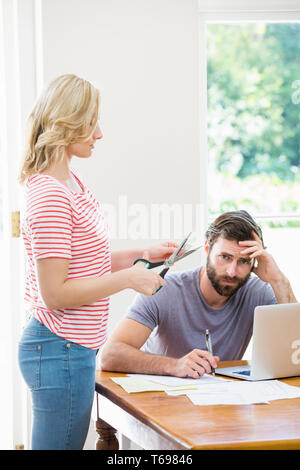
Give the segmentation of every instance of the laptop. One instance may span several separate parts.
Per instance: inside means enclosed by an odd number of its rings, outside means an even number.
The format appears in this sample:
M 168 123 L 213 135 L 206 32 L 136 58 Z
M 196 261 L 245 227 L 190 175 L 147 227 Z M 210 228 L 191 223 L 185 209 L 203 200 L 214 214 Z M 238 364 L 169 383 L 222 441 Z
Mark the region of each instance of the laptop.
M 300 376 L 300 303 L 291 303 L 289 304 L 279 304 L 256 307 L 254 313 L 252 357 L 249 365 L 223 368 L 218 368 L 214 371 L 217 374 L 253 381 L 298 376 Z

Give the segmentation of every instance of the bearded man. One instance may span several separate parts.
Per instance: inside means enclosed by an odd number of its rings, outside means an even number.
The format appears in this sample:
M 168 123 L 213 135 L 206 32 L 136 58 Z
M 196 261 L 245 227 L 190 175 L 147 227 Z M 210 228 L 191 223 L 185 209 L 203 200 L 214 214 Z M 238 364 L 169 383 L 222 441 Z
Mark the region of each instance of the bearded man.
M 139 295 L 129 309 L 126 316 L 119 324 L 108 340 L 101 352 L 101 366 L 102 370 L 196 378 L 216 368 L 219 360 L 237 360 L 241 359 L 252 336 L 254 311 L 256 306 L 283 303 L 297 302 L 289 281 L 281 271 L 270 253 L 266 252 L 260 227 L 247 212 L 240 210 L 226 213 L 219 216 L 208 228 L 204 247 L 207 258 L 206 265 L 182 272 L 172 272 L 165 277 L 165 285 L 152 297 Z M 214 357 L 206 350 L 205 331 L 210 330 L 214 354 Z

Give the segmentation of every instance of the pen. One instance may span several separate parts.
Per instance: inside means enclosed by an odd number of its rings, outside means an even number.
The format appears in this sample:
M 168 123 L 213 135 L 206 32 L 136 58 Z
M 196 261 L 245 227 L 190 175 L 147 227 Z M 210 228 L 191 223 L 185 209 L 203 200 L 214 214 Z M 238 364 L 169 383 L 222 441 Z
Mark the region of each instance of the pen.
M 210 333 L 208 329 L 206 329 L 205 337 L 206 339 L 206 345 L 208 350 L 213 357 L 213 351 L 212 346 Z M 213 368 L 211 368 L 213 377 L 215 374 L 215 369 Z

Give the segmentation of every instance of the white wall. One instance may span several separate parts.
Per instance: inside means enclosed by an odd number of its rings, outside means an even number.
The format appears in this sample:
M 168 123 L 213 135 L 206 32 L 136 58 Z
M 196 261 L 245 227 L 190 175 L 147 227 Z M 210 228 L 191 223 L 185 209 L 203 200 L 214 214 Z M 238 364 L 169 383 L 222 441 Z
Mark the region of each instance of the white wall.
M 105 138 L 98 143 L 91 161 L 73 161 L 101 203 L 112 206 L 116 212 L 117 224 L 111 249 L 125 249 L 159 242 L 144 234 L 142 239 L 133 240 L 134 236 L 130 231 L 130 224 L 134 219 L 136 207 L 150 213 L 151 204 L 184 204 L 196 211 L 200 201 L 199 119 L 198 110 L 199 100 L 198 51 L 199 46 L 197 0 L 41 0 L 41 21 L 38 32 L 40 52 L 37 75 L 45 83 L 56 76 L 65 73 L 75 73 L 92 81 L 100 90 L 102 97 L 100 123 Z M 109 331 L 113 328 L 126 311 L 136 293 L 126 290 L 112 297 Z M 85 448 L 93 448 L 95 435 L 92 424 Z M 177 269 L 183 269 L 199 262 L 199 256 L 182 263 Z M 187 231 L 196 229 L 187 222 L 185 226 Z M 120 204 L 120 196 L 127 206 Z M 191 225 L 196 215 L 195 211 L 192 215 Z M 148 216 L 149 230 L 152 222 Z M 171 230 L 171 238 L 176 234 Z
M 100 122 L 105 139 L 99 143 L 91 160 L 73 162 L 102 203 L 114 205 L 119 217 L 126 218 L 129 224 L 134 214 L 124 213 L 119 203 L 119 196 L 126 197 L 129 212 L 133 204 L 143 204 L 147 211 L 153 203 L 198 204 L 200 195 L 199 183 L 200 167 L 199 157 L 198 100 L 198 22 L 197 0 L 63 0 L 42 0 L 42 56 L 44 83 L 62 73 L 75 73 L 92 81 L 101 90 L 102 100 Z M 112 298 L 111 327 L 125 311 L 133 296 L 133 292 L 124 292 Z M 112 242 L 112 249 L 121 249 L 147 245 L 151 240 L 126 240 L 118 223 L 116 238 Z

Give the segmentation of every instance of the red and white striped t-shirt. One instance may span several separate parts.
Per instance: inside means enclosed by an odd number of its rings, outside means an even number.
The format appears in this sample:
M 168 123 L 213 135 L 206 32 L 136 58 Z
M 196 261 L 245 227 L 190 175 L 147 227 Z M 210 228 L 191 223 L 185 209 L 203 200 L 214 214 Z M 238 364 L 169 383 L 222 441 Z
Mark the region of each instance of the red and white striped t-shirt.
M 55 310 L 49 310 L 43 301 L 39 288 L 35 260 L 45 258 L 69 258 L 68 278 L 81 278 L 98 277 L 111 273 L 111 252 L 108 237 L 108 227 L 98 201 L 90 191 L 73 171 L 73 175 L 81 187 L 83 192 L 76 192 L 69 189 L 50 175 L 42 174 L 36 174 L 29 178 L 26 185 L 26 206 L 22 227 L 22 231 L 27 257 L 26 281 L 25 290 L 25 301 L 29 303 L 29 313 L 57 335 L 91 349 L 97 349 L 105 342 L 109 309 L 109 298 L 105 298 L 88 305 L 82 305 L 75 308 L 67 308 Z

